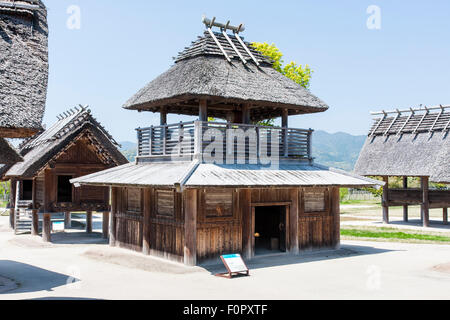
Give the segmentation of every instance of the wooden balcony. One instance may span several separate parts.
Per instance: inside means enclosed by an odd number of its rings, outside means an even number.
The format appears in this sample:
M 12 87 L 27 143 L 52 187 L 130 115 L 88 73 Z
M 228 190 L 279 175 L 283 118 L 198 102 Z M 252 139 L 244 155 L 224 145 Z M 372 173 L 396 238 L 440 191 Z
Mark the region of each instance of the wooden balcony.
M 313 130 L 299 129 L 228 123 L 195 121 L 175 124 L 136 129 L 138 136 L 138 161 L 161 159 L 173 160 L 184 159 L 202 159 L 206 156 L 211 156 L 223 158 L 224 162 L 231 159 L 248 161 L 255 158 L 259 159 L 268 156 L 282 160 L 299 160 L 312 161 L 311 139 Z

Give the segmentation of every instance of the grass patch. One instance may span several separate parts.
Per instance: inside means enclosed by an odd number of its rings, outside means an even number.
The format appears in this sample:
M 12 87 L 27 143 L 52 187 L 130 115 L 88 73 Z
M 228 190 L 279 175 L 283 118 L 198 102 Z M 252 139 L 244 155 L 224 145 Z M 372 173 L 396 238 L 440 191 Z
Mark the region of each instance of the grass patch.
M 346 228 L 341 229 L 341 235 L 344 236 L 356 238 L 388 239 L 397 240 L 414 240 L 436 242 L 441 242 L 450 243 L 450 237 L 446 236 L 439 235 L 433 234 L 425 234 L 399 231 L 396 229 L 388 228 L 366 229 Z
M 342 202 L 341 200 L 341 205 L 381 205 L 381 204 L 380 200 L 343 200 Z

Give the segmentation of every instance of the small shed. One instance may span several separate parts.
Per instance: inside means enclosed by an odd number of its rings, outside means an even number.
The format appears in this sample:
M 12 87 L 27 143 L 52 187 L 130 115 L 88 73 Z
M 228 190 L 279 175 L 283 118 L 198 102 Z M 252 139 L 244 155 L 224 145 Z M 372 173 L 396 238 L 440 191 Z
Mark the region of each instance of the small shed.
M 385 223 L 389 223 L 389 206 L 404 206 L 404 221 L 408 221 L 408 205 L 421 205 L 422 219 L 425 227 L 429 226 L 429 208 L 443 208 L 443 223 L 448 224 L 447 209 L 450 205 L 450 189 L 429 189 L 430 182 L 450 185 L 450 140 L 449 136 L 450 126 L 450 106 L 438 106 L 436 107 L 414 108 L 403 110 L 374 112 L 375 119 L 359 158 L 355 167 L 355 173 L 366 176 L 381 176 L 386 183 L 383 195 L 383 219 Z M 389 177 L 403 177 L 403 188 L 392 189 L 388 185 Z M 421 178 L 421 189 L 415 189 L 408 186 L 408 177 Z
M 240 253 L 248 260 L 257 255 L 287 252 L 294 254 L 315 248 L 338 248 L 340 243 L 339 187 L 373 186 L 375 181 L 316 164 L 312 156 L 312 129 L 288 128 L 288 116 L 326 111 L 328 106 L 306 89 L 274 70 L 272 61 L 255 50 L 241 36 L 243 25 L 236 27 L 205 19 L 206 32 L 179 54 L 171 68 L 144 87 L 124 105 L 125 109 L 160 113 L 160 126 L 138 128 L 138 156 L 136 162 L 71 180 L 77 186 L 112 186 L 112 215 L 110 235 L 110 244 L 193 265 L 217 259 L 221 254 Z M 197 121 L 167 124 L 168 113 L 199 116 Z M 282 116 L 282 127 L 259 126 L 258 121 Z
M 71 179 L 100 171 L 124 164 L 128 162 L 118 149 L 118 144 L 106 130 L 91 114 L 90 110 L 84 106 L 66 112 L 58 117 L 58 121 L 46 130 L 24 141 L 19 148 L 23 161 L 2 168 L 2 177 L 11 181 L 12 223 L 17 233 L 31 230 L 32 234 L 38 234 L 38 214 L 42 213 L 44 217 L 43 237 L 45 241 L 50 241 L 50 233 L 48 227 L 52 213 L 64 212 L 66 216 L 66 223 L 69 227 L 71 212 L 87 212 L 87 231 L 91 232 L 92 212 L 104 212 L 107 219 L 109 209 L 109 188 L 95 187 L 86 187 L 78 189 L 74 189 L 70 182 Z M 31 221 L 28 215 L 30 209 L 32 214 Z M 108 219 L 103 223 L 107 225 Z

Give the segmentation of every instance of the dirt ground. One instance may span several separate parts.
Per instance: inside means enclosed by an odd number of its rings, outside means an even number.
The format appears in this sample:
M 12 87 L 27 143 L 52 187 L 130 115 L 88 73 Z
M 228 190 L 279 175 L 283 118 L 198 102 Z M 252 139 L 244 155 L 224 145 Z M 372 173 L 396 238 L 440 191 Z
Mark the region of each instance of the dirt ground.
M 251 276 L 231 280 L 215 277 L 216 273 L 223 271 L 223 267 L 219 265 L 193 268 L 121 249 L 109 247 L 98 233 L 88 237 L 81 231 L 55 239 L 55 243 L 43 245 L 39 237 L 23 236 L 14 236 L 11 231 L 6 231 L 8 218 L 0 217 L 0 265 L 0 276 L 10 280 L 17 286 L 0 292 L 0 299 L 12 300 L 19 299 L 209 299 L 364 299 L 450 299 L 450 275 L 447 271 L 450 264 L 450 246 L 377 242 L 343 241 L 341 250 L 303 253 L 298 256 L 282 255 L 258 258 L 248 262 Z

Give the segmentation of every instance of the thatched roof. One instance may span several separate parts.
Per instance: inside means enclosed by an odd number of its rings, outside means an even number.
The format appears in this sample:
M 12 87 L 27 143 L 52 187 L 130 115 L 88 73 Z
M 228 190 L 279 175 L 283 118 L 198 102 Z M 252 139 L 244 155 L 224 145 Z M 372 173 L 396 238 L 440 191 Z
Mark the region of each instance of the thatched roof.
M 450 114 L 443 109 L 438 112 L 415 113 L 407 115 L 400 114 L 394 117 L 386 116 L 375 120 L 373 126 L 355 167 L 355 172 L 360 175 L 371 176 L 429 176 L 431 181 L 441 183 L 450 183 L 450 140 L 448 136 L 450 128 Z
M 64 116 L 60 116 L 58 121 L 48 129 L 41 133 L 25 141 L 20 147 L 20 154 L 24 157 L 24 162 L 14 164 L 4 175 L 4 178 L 18 177 L 23 178 L 32 178 L 51 163 L 52 160 L 57 158 L 67 150 L 79 139 L 83 138 L 88 139 L 90 143 L 95 149 L 98 156 L 106 164 L 112 166 L 122 165 L 128 162 L 118 149 L 119 145 L 111 136 L 91 114 L 89 109 L 81 108 L 80 110 L 67 112 Z
M 14 147 L 10 145 L 10 144 L 6 139 L 0 138 L 0 164 L 8 164 L 17 163 L 15 162 L 23 161 L 23 159 L 17 152 Z
M 253 121 L 281 116 L 281 108 L 289 108 L 289 115 L 306 113 L 323 112 L 329 108 L 326 104 L 307 90 L 273 69 L 271 60 L 263 56 L 251 47 L 249 43 L 245 43 L 258 62 L 259 66 L 255 63 L 244 49 L 234 35 L 228 35 L 247 63 L 244 64 L 241 59 L 222 34 L 214 33 L 230 60 L 228 61 L 209 33 L 205 32 L 204 36 L 200 38 L 176 58 L 175 65 L 147 85 L 131 98 L 123 107 L 127 109 L 160 112 L 164 107 L 166 112 L 190 115 L 198 115 L 198 102 L 201 98 L 209 101 L 208 115 L 220 118 L 226 118 L 226 110 L 237 108 L 245 104 L 251 107 L 250 116 Z
M 24 0 L 18 1 L 0 0 L 0 107 L 0 136 L 15 138 L 29 137 L 40 130 L 45 107 L 48 77 L 48 31 L 45 5 L 39 0 Z

